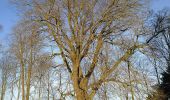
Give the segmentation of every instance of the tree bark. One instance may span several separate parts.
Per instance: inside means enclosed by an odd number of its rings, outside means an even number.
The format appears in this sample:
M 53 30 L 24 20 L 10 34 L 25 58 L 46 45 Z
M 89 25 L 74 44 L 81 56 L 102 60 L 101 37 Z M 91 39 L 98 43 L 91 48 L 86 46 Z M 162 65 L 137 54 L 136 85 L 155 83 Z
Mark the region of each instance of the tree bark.
M 28 74 L 27 85 L 27 91 L 25 92 L 27 92 L 26 96 L 26 100 L 29 100 L 30 92 L 30 82 L 31 78 L 32 66 L 30 66 L 28 70 Z
M 18 91 L 17 100 L 19 100 L 20 96 L 20 90 L 21 84 L 20 79 L 21 81 L 21 75 L 18 82 Z
M 3 77 L 1 89 L 1 100 L 5 100 L 4 99 L 6 88 L 6 79 L 7 79 L 6 75 L 4 76 Z M 6 74 L 6 73 L 5 72 L 5 74 Z
M 76 99 L 79 100 L 92 100 L 92 97 L 89 96 L 87 90 L 88 92 L 88 89 L 87 86 L 88 88 L 87 84 L 88 86 L 87 82 L 88 84 L 87 78 L 83 78 L 80 83 L 80 80 L 76 73 L 73 73 L 72 78 L 74 90 L 76 95 Z
M 33 61 L 33 57 L 32 48 L 33 50 L 32 46 L 33 44 L 32 43 L 32 38 L 30 42 L 31 42 L 30 44 L 31 46 L 30 50 L 31 48 L 30 53 L 30 60 L 27 74 L 28 75 L 27 77 L 27 81 L 26 85 L 27 83 L 27 88 L 26 92 L 27 92 L 26 96 L 26 100 L 29 100 L 30 92 L 30 83 L 31 79 L 32 67 Z

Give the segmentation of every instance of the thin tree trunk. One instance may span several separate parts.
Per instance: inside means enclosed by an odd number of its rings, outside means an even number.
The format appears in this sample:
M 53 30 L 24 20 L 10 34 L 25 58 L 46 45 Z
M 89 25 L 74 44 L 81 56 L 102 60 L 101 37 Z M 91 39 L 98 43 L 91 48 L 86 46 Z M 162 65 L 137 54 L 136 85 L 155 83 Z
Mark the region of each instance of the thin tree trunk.
M 18 58 L 20 59 L 20 64 L 21 72 L 20 77 L 21 75 L 21 83 L 22 87 L 21 85 L 22 89 L 22 100 L 25 100 L 25 86 L 24 88 L 25 80 L 24 82 L 25 78 L 25 71 L 23 57 L 23 44 L 22 39 L 20 34 L 19 40 L 20 38 L 20 45 L 19 46 L 20 50 L 20 54 Z
M 13 86 L 14 82 L 13 84 L 13 80 L 12 82 L 11 86 L 12 84 L 11 89 L 11 100 L 12 100 L 14 95 L 13 90 L 14 87 Z
M 4 83 L 2 83 L 1 90 L 1 100 L 5 99 L 4 98 Z
M 21 84 L 20 79 L 21 81 L 21 75 L 19 81 L 18 85 L 19 83 L 18 90 L 17 100 L 19 100 L 20 96 L 20 92 Z
M 24 78 L 25 80 L 24 75 L 25 77 L 24 72 L 24 65 L 22 60 L 21 62 L 21 78 L 22 90 L 22 100 L 25 100 L 25 95 L 24 82 Z
M 131 64 L 130 66 L 130 61 L 127 61 L 128 65 L 128 73 L 130 84 L 130 88 L 132 99 L 133 100 L 134 100 L 134 93 L 132 84 L 131 79 L 130 70 Z
M 159 78 L 160 80 L 158 70 L 156 62 L 156 59 L 154 59 L 154 68 L 155 70 L 158 83 L 160 86 L 160 81 Z
M 49 74 L 49 70 L 48 73 L 48 90 L 47 88 L 48 96 L 48 100 L 50 100 L 50 81 L 49 77 L 50 79 Z
M 40 76 L 40 80 L 39 89 L 39 100 L 41 100 L 41 78 Z
M 1 100 L 5 100 L 4 99 L 6 88 L 6 79 L 7 79 L 6 75 L 4 76 L 3 77 L 1 89 Z M 5 74 L 6 74 L 6 73 L 5 72 Z

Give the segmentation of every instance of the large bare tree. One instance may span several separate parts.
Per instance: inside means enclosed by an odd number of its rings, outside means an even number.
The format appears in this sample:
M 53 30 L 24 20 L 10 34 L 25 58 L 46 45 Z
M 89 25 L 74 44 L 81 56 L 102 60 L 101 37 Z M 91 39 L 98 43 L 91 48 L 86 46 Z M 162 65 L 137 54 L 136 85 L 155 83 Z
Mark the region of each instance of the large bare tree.
M 83 0 L 62 0 L 64 1 L 56 0 L 45 0 L 40 1 L 35 0 L 27 2 L 22 3 L 29 5 L 26 13 L 25 13 L 28 18 L 28 15 L 30 19 L 41 24 L 43 30 L 45 29 L 53 38 L 57 45 L 59 49 L 57 55 L 60 55 L 66 67 L 71 79 L 74 90 L 75 95 L 78 100 L 86 100 L 93 99 L 95 95 L 100 88 L 103 83 L 111 81 L 116 81 L 113 74 L 120 64 L 125 61 L 134 54 L 135 50 L 142 47 L 138 42 L 137 38 L 137 34 L 133 34 L 132 30 L 136 27 L 136 25 L 142 24 L 142 20 L 141 14 L 143 9 L 143 5 L 144 1 L 132 0 L 91 0 L 87 1 Z M 117 48 L 113 55 L 110 55 L 109 59 L 105 60 L 105 64 L 102 63 L 102 57 L 107 56 L 105 52 L 106 46 L 114 48 Z M 126 34 L 129 34 L 132 33 L 134 37 L 126 37 Z M 96 75 L 94 80 L 93 75 Z M 99 70 L 100 67 L 103 70 Z

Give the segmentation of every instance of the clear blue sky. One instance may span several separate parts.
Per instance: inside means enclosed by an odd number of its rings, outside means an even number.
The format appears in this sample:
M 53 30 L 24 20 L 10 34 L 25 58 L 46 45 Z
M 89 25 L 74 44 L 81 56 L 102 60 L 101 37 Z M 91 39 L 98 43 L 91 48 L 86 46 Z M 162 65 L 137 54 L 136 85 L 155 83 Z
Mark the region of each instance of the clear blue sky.
M 10 33 L 12 28 L 15 24 L 19 18 L 16 12 L 15 6 L 14 8 L 10 3 L 9 0 L 0 0 L 0 25 L 4 26 L 3 27 L 3 29 L 4 30 L 0 31 L 0 43 L 5 44 L 3 43 L 8 43 L 8 39 L 7 38 L 9 34 Z M 166 7 L 169 8 L 170 8 L 170 0 L 151 0 L 151 8 L 155 11 L 157 11 L 161 9 Z
M 16 12 L 16 10 L 14 6 L 13 7 L 9 1 L 11 0 L 0 0 L 0 26 L 1 24 L 3 28 L 4 29 L 0 30 L 0 44 L 8 43 L 7 36 L 8 38 L 9 33 L 10 33 L 12 28 L 15 24 L 19 18 Z
M 151 0 L 151 8 L 156 11 L 157 11 L 164 8 L 168 8 L 169 10 L 170 6 L 170 0 Z

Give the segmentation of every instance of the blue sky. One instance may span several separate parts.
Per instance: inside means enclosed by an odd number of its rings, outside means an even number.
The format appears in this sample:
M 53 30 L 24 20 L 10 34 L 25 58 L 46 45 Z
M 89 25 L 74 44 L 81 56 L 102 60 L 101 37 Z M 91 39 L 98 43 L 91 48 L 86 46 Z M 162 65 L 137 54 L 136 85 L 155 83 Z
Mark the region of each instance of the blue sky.
M 18 14 L 17 13 L 15 7 L 10 4 L 9 0 L 0 0 L 0 25 L 4 26 L 3 27 L 3 30 L 0 31 L 0 42 L 1 44 L 8 43 L 8 39 L 7 38 L 9 34 L 10 32 L 11 34 L 11 31 L 12 27 L 16 24 L 17 20 L 19 20 Z M 169 8 L 170 8 L 170 0 L 151 0 L 151 7 L 154 11 L 158 11 L 159 10 L 166 7 Z
M 4 26 L 3 27 L 3 28 L 0 32 L 0 44 L 4 43 L 5 40 L 6 44 L 8 42 L 7 38 L 9 34 L 10 32 L 11 34 L 11 30 L 12 28 L 16 23 L 19 18 L 16 12 L 16 11 L 15 7 L 11 5 L 11 3 L 7 0 L 0 0 L 0 25 Z
M 151 0 L 151 8 L 156 11 L 157 11 L 164 8 L 168 8 L 169 10 L 170 6 L 170 0 Z

